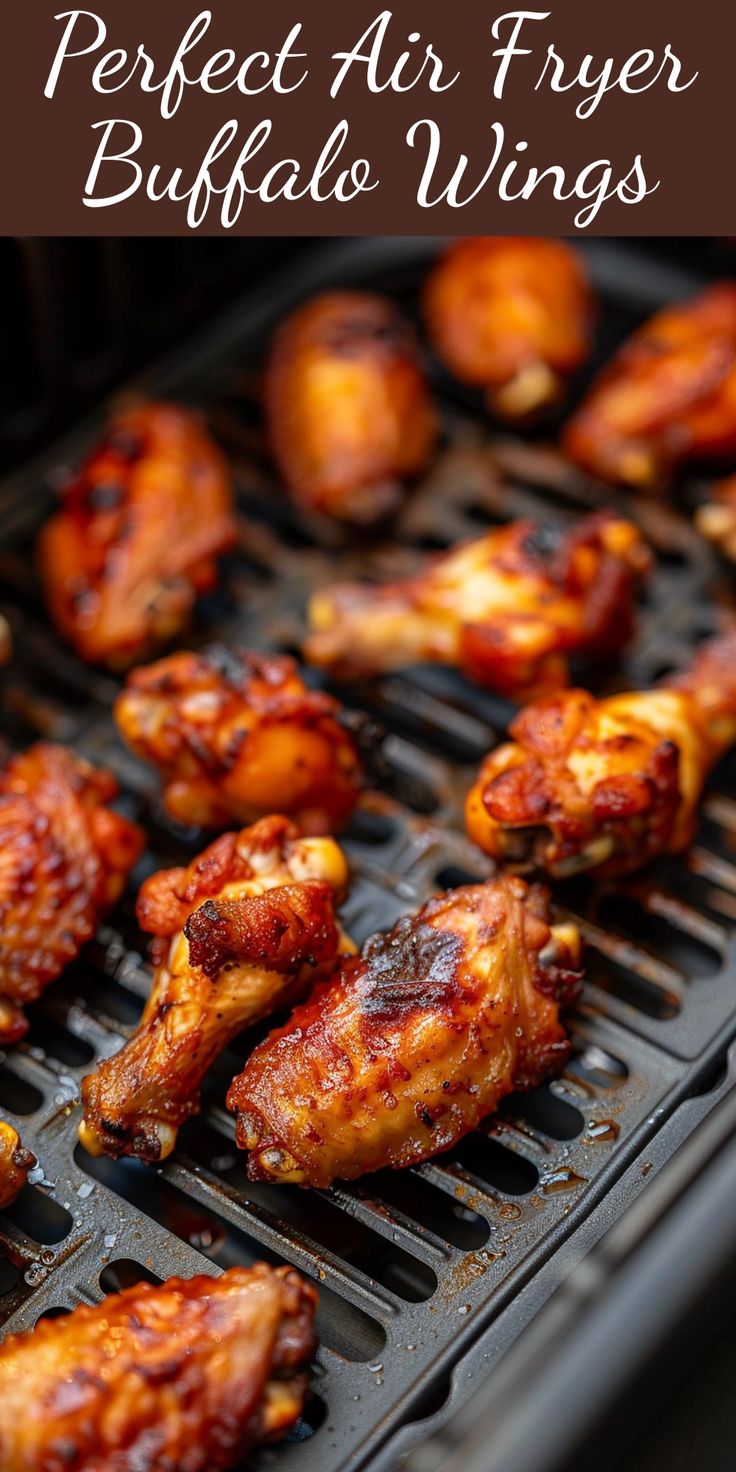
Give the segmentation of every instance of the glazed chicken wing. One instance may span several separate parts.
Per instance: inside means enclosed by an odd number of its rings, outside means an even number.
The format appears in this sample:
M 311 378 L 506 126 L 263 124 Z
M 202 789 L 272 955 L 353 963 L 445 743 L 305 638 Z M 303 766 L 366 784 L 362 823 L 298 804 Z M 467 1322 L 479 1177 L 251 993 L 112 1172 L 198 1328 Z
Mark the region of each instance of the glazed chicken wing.
M 341 584 L 314 595 L 310 608 L 311 633 L 305 645 L 306 658 L 343 676 L 375 674 L 423 661 L 454 665 L 483 685 L 513 699 L 556 688 L 566 682 L 568 656 L 574 652 L 599 653 L 617 649 L 632 633 L 634 589 L 649 565 L 649 555 L 636 527 L 612 514 L 602 513 L 585 518 L 572 531 L 542 528 L 527 520 L 512 523 L 431 559 L 423 572 L 402 583 L 380 585 Z
M 335 919 L 335 906 L 347 884 L 347 867 L 339 847 L 330 839 L 303 839 L 285 818 L 272 816 L 237 834 L 222 835 L 187 868 L 165 871 L 152 876 L 141 889 L 136 913 L 143 928 L 157 937 L 154 948 L 157 965 L 152 991 L 136 1032 L 118 1055 L 102 1061 L 82 1085 L 84 1116 L 79 1138 L 92 1154 L 133 1155 L 153 1162 L 172 1152 L 181 1123 L 199 1108 L 199 1089 L 206 1070 L 238 1031 L 303 991 L 309 980 L 331 969 L 339 952 L 350 948 Z
M 22 1005 L 36 1000 L 92 936 L 100 918 L 120 897 L 128 874 L 143 849 L 142 831 L 107 806 L 117 794 L 117 784 L 109 772 L 94 768 L 61 746 L 40 742 L 21 755 L 14 757 L 0 774 L 0 1044 L 17 1040 L 27 1029 Z
M 714 487 L 710 501 L 700 506 L 696 513 L 696 525 L 701 534 L 713 542 L 729 560 L 736 563 L 736 474 L 723 480 Z
M 559 397 L 565 378 L 583 363 L 589 352 L 594 303 L 580 256 L 562 241 L 529 237 L 478 237 L 458 241 L 449 248 L 429 276 L 425 293 L 425 315 L 429 334 L 440 358 L 460 381 L 485 389 L 491 410 L 507 419 L 523 417 Z
M 584 468 L 607 480 L 645 488 L 657 485 L 686 460 L 736 452 L 736 284 L 722 282 L 708 288 L 691 301 L 659 311 L 626 342 L 606 368 L 568 424 L 563 441 L 567 453 Z
M 165 808 L 180 822 L 206 827 L 223 827 L 234 819 L 246 823 L 272 810 L 288 813 L 304 832 L 323 833 L 341 828 L 358 800 L 361 784 L 361 767 L 353 737 L 340 720 L 340 707 L 330 696 L 306 688 L 292 659 L 216 648 L 201 654 L 179 653 L 132 673 L 115 706 L 115 716 L 124 740 L 137 755 L 155 764 L 163 775 Z
M 369 522 L 392 510 L 400 498 L 402 481 L 420 472 L 428 461 L 436 435 L 436 421 L 419 360 L 418 345 L 410 325 L 387 299 L 366 293 L 336 292 L 316 297 L 294 313 L 277 333 L 265 374 L 265 401 L 269 436 L 277 464 L 289 490 L 300 505 L 349 522 Z
M 579 937 L 574 927 L 549 926 L 546 892 L 514 879 L 504 878 L 447 893 L 429 901 L 416 916 L 401 919 L 392 932 L 372 938 L 357 957 L 344 961 L 333 979 L 318 986 L 287 1024 L 258 1045 L 228 1093 L 228 1107 L 237 1113 L 237 1143 L 250 1152 L 249 1177 L 326 1187 L 335 1177 L 350 1179 L 385 1166 L 404 1168 L 445 1150 L 478 1125 L 510 1090 L 533 1087 L 565 1063 L 569 1051 L 557 1004 L 576 990 Z
M 512 739 L 489 754 L 467 799 L 466 816 L 469 835 L 489 855 L 519 869 L 539 868 L 559 878 L 593 867 L 605 876 L 634 870 L 656 855 L 682 850 L 692 839 L 702 787 L 712 765 L 736 739 L 736 629 L 703 645 L 690 670 L 649 691 L 636 691 L 598 700 L 583 690 L 569 690 L 523 710 L 509 728 Z
M 7 1121 L 0 1119 L 0 1210 L 4 1209 L 12 1203 L 25 1184 L 30 1170 L 36 1165 L 36 1158 L 31 1151 L 24 1147 L 17 1132 Z
M 234 1267 L 219 1277 L 173 1278 L 159 1285 L 141 1283 L 92 1307 L 82 1305 L 69 1315 L 43 1320 L 30 1332 L 6 1338 L 0 1349 L 0 1466 L 3 1472 L 152 1472 L 222 1472 L 237 1465 L 258 1442 L 276 1439 L 290 1430 L 301 1413 L 315 1341 L 312 1327 L 317 1294 L 294 1270 L 258 1264 L 250 1269 Z
M 233 544 L 235 535 L 229 472 L 221 455 L 194 414 L 171 404 L 150 403 L 119 414 L 77 475 L 64 490 L 61 510 L 44 527 L 38 549 L 51 614 L 63 635 L 85 660 L 121 670 L 168 642 L 184 628 L 198 595 L 215 585 L 217 556 Z

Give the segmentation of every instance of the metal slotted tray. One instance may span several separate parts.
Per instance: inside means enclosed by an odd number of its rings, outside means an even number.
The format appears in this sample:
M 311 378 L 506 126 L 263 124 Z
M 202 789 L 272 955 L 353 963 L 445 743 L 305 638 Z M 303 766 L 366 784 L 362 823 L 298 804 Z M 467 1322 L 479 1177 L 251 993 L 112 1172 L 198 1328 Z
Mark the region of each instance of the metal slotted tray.
M 475 1343 L 488 1347 L 490 1361 L 516 1338 L 535 1309 L 534 1281 L 552 1285 L 564 1270 L 564 1248 L 678 1104 L 710 1082 L 736 1029 L 736 765 L 724 763 L 709 792 L 693 852 L 614 889 L 585 882 L 557 887 L 555 904 L 578 918 L 588 943 L 588 981 L 571 1022 L 576 1052 L 565 1076 L 529 1096 L 512 1097 L 482 1131 L 416 1171 L 379 1174 L 323 1193 L 248 1183 L 222 1099 L 259 1030 L 228 1049 L 206 1081 L 203 1114 L 184 1128 L 175 1156 L 156 1171 L 132 1161 L 93 1161 L 75 1145 L 80 1080 L 99 1057 L 117 1050 L 140 1011 L 151 977 L 132 910 L 136 885 L 148 871 L 189 859 L 206 840 L 171 825 L 158 805 L 156 779 L 121 748 L 109 714 L 117 682 L 86 668 L 60 644 L 44 615 L 32 563 L 31 544 L 55 480 L 99 426 L 93 423 L 7 482 L 0 494 L 4 532 L 0 561 L 0 606 L 13 625 L 16 655 L 2 676 L 0 729 L 12 747 L 43 733 L 112 768 L 121 780 L 124 810 L 144 823 L 150 844 L 126 900 L 67 974 L 34 1009 L 30 1034 L 0 1060 L 0 1107 L 39 1156 L 39 1171 L 0 1224 L 12 1261 L 0 1264 L 0 1321 L 13 1331 L 147 1275 L 159 1278 L 266 1258 L 293 1263 L 321 1287 L 320 1350 L 313 1395 L 292 1441 L 257 1454 L 259 1465 L 347 1472 L 375 1459 L 392 1466 L 392 1435 L 442 1406 L 453 1369 Z M 686 478 L 669 504 L 612 494 L 576 475 L 540 437 L 519 440 L 492 431 L 475 400 L 431 366 L 446 433 L 436 464 L 389 534 L 369 545 L 292 511 L 273 477 L 260 437 L 257 372 L 271 326 L 303 295 L 326 285 L 353 283 L 387 290 L 413 312 L 430 242 L 385 240 L 342 243 L 312 255 L 298 280 L 275 280 L 140 385 L 200 405 L 234 464 L 241 528 L 239 550 L 226 563 L 222 587 L 201 609 L 191 638 L 297 651 L 308 591 L 335 576 L 395 576 L 414 568 L 423 553 L 521 513 L 556 522 L 612 502 L 638 519 L 658 554 L 634 646 L 619 666 L 596 672 L 596 690 L 644 684 L 687 659 L 730 601 L 715 559 L 690 527 L 690 510 L 708 487 L 701 475 Z M 462 834 L 462 800 L 478 760 L 502 733 L 511 709 L 447 671 L 421 669 L 340 691 L 347 704 L 375 721 L 375 793 L 367 797 L 344 840 L 354 875 L 345 921 L 358 942 L 420 904 L 434 889 L 488 874 L 491 868 Z M 588 260 L 603 299 L 599 361 L 646 311 L 698 287 L 698 279 L 619 246 L 592 242 Z

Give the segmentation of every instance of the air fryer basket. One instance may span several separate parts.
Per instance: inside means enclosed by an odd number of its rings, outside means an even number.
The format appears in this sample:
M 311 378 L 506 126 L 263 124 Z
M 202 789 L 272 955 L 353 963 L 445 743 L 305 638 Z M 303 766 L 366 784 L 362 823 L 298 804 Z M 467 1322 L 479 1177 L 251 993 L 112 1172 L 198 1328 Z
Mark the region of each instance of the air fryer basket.
M 223 1100 L 227 1082 L 240 1067 L 252 1037 L 230 1048 L 207 1080 L 203 1113 L 184 1128 L 176 1155 L 155 1171 L 134 1161 L 93 1160 L 75 1145 L 80 1080 L 99 1057 L 117 1050 L 141 1008 L 151 977 L 131 907 L 137 882 L 154 868 L 188 860 L 204 840 L 171 824 L 159 806 L 155 778 L 122 749 L 110 717 L 116 681 L 85 667 L 59 643 L 44 613 L 32 562 L 32 541 L 59 476 L 98 427 L 96 419 L 14 475 L 1 487 L 0 606 L 14 626 L 15 659 L 2 675 L 0 729 L 11 748 L 43 734 L 113 768 L 121 781 L 125 811 L 142 821 L 150 844 L 126 902 L 66 976 L 35 1008 L 28 1037 L 0 1059 L 0 1107 L 40 1159 L 31 1183 L 0 1222 L 9 1261 L 0 1262 L 0 1323 L 14 1331 L 144 1276 L 159 1278 L 256 1260 L 289 1261 L 319 1284 L 321 1347 L 311 1400 L 291 1442 L 258 1454 L 259 1465 L 330 1472 L 391 1465 L 416 1437 L 423 1416 L 437 1424 L 455 1370 L 449 1404 L 455 1407 L 522 1332 L 570 1267 L 570 1247 L 614 1197 L 616 1186 L 685 1100 L 712 1083 L 736 1028 L 736 764 L 724 763 L 711 787 L 694 850 L 614 888 L 582 881 L 556 889 L 555 906 L 577 916 L 587 942 L 588 980 L 571 1022 L 576 1052 L 566 1075 L 533 1095 L 512 1097 L 482 1131 L 416 1171 L 383 1174 L 321 1192 L 248 1183 Z M 240 548 L 227 562 L 221 588 L 201 608 L 192 639 L 297 651 L 308 590 L 336 576 L 396 576 L 415 567 L 422 553 L 522 513 L 557 523 L 608 503 L 633 512 L 658 554 L 634 646 L 618 668 L 598 671 L 596 689 L 642 685 L 687 660 L 730 601 L 716 559 L 692 529 L 690 512 L 708 488 L 701 474 L 687 476 L 670 501 L 637 500 L 595 486 L 569 468 L 539 435 L 518 439 L 489 427 L 478 400 L 430 365 L 443 416 L 444 442 L 435 467 L 407 503 L 390 535 L 370 544 L 293 512 L 276 482 L 261 441 L 257 375 L 270 329 L 297 299 L 326 285 L 353 283 L 387 291 L 415 314 L 420 281 L 435 242 L 384 239 L 335 243 L 243 299 L 137 386 L 201 406 L 234 464 L 240 517 Z M 462 833 L 462 800 L 478 760 L 502 734 L 511 709 L 448 671 L 424 668 L 339 691 L 350 708 L 370 718 L 362 737 L 374 753 L 377 794 L 366 800 L 345 838 L 354 876 L 345 922 L 358 942 L 422 902 L 433 891 L 491 871 Z M 586 243 L 589 265 L 602 297 L 598 362 L 653 307 L 698 288 L 698 277 L 620 244 Z

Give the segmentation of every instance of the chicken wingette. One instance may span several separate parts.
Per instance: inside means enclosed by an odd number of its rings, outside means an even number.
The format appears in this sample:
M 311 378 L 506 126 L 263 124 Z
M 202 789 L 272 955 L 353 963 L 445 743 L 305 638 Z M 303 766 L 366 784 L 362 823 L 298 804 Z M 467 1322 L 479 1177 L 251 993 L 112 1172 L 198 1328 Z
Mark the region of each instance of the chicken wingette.
M 133 671 L 115 705 L 115 717 L 124 741 L 136 754 L 159 768 L 164 786 L 164 803 L 169 813 L 183 823 L 206 827 L 224 827 L 234 820 L 245 824 L 275 810 L 289 815 L 305 833 L 334 832 L 344 825 L 360 794 L 362 773 L 355 740 L 340 718 L 340 705 L 328 695 L 306 688 L 294 662 L 286 657 L 214 648 L 198 654 L 179 652 L 150 666 Z
M 62 746 L 41 742 L 11 759 L 0 773 L 0 1044 L 17 1040 L 28 1028 L 22 1006 L 36 1000 L 92 936 L 100 919 L 120 897 L 129 872 L 143 850 L 142 830 L 107 806 L 117 796 L 117 783 L 109 772 L 94 768 Z
M 288 820 L 274 815 L 239 833 L 229 833 L 216 840 L 186 869 L 162 870 L 143 883 L 136 910 L 141 927 L 156 937 L 153 948 L 157 965 L 151 993 L 137 1030 L 119 1053 L 101 1062 L 82 1084 L 84 1116 L 79 1135 L 92 1154 L 131 1155 L 150 1161 L 160 1160 L 173 1151 L 180 1125 L 199 1108 L 200 1085 L 206 1070 L 238 1031 L 304 991 L 310 979 L 329 970 L 341 950 L 351 949 L 336 920 L 335 907 L 347 885 L 347 867 L 340 849 L 330 838 L 301 838 Z
M 522 710 L 510 727 L 511 740 L 490 752 L 467 799 L 466 816 L 469 835 L 487 854 L 518 870 L 540 869 L 559 879 L 590 868 L 605 876 L 634 870 L 658 855 L 680 851 L 693 839 L 701 790 L 712 765 L 736 739 L 736 628 L 702 646 L 691 668 L 650 690 L 630 692 L 598 700 L 584 690 L 568 690 Z
M 668 478 L 679 465 L 694 458 L 715 457 L 736 452 L 736 284 L 721 281 L 687 302 L 671 306 L 655 314 L 624 343 L 569 421 L 562 440 L 566 452 L 584 468 L 606 480 L 644 488 L 656 486 Z
M 447 1149 L 481 1122 L 510 1090 L 534 1087 L 565 1064 L 570 1046 L 559 1013 L 559 1003 L 572 998 L 578 986 L 579 935 L 573 926 L 550 926 L 546 892 L 509 877 L 439 895 L 388 933 L 376 936 L 296 1009 L 287 1024 L 256 1047 L 228 1094 L 228 1107 L 237 1114 L 237 1143 L 248 1152 L 250 1178 L 326 1187 L 334 1178 L 350 1179 L 386 1166 L 403 1167 L 421 1162 Z
M 198 595 L 212 589 L 217 577 L 217 556 L 234 543 L 236 530 L 232 505 L 230 476 L 224 460 L 195 414 L 171 404 L 150 403 L 119 413 L 76 477 L 63 489 L 61 509 L 44 527 L 39 543 L 39 559 L 51 614 L 59 629 L 84 660 L 119 670 L 149 655 L 173 639 L 185 627 Z
M 219 1277 L 172 1278 L 158 1286 L 143 1282 L 92 1307 L 82 1305 L 68 1315 L 43 1320 L 27 1333 L 7 1337 L 0 1347 L 0 1466 L 3 1472 L 222 1472 L 237 1465 L 258 1442 L 274 1440 L 289 1431 L 301 1414 L 315 1342 L 313 1324 L 317 1293 L 292 1270 L 259 1264 L 249 1269 L 234 1267 Z
M 36 1158 L 31 1151 L 24 1147 L 16 1130 L 7 1121 L 0 1119 L 0 1211 L 12 1203 L 25 1184 L 29 1173 L 36 1163 Z
M 454 243 L 430 273 L 425 291 L 425 315 L 429 335 L 441 360 L 460 381 L 485 389 L 490 409 L 503 418 L 523 418 L 559 397 L 567 377 L 585 361 L 590 350 L 593 319 L 593 298 L 580 256 L 562 241 L 531 237 L 474 237 Z
M 310 632 L 305 645 L 305 657 L 343 677 L 370 675 L 425 661 L 453 665 L 489 689 L 518 700 L 565 684 L 570 654 L 598 655 L 618 649 L 632 633 L 635 591 L 651 560 L 637 527 L 611 513 L 596 513 L 569 530 L 543 528 L 528 520 L 514 522 L 430 559 L 424 569 L 405 582 L 381 585 L 339 584 L 314 594 L 309 608 Z
M 402 483 L 426 466 L 436 438 L 436 420 L 419 359 L 418 343 L 410 325 L 388 299 L 367 293 L 340 291 L 313 298 L 288 318 L 277 333 L 265 372 L 265 400 L 268 432 L 275 459 L 289 491 L 300 506 L 349 522 L 372 522 L 393 509 L 402 497 Z

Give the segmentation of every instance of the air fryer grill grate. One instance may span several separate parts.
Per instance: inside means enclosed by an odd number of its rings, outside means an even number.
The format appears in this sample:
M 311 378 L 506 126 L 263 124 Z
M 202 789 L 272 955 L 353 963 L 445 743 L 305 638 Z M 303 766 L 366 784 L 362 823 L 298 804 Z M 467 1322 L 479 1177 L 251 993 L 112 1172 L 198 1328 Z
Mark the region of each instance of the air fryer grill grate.
M 321 1472 L 360 1467 L 402 1421 L 427 1413 L 441 1396 L 447 1370 L 568 1236 L 659 1123 L 711 1067 L 736 1029 L 733 928 L 736 911 L 736 766 L 725 763 L 706 805 L 702 834 L 691 854 L 615 889 L 582 882 L 558 888 L 555 903 L 578 917 L 588 943 L 588 982 L 573 1020 L 575 1055 L 566 1075 L 533 1095 L 512 1097 L 484 1130 L 417 1171 L 382 1174 L 326 1193 L 247 1183 L 222 1099 L 253 1038 L 230 1047 L 207 1080 L 203 1113 L 184 1128 L 176 1155 L 156 1171 L 132 1161 L 93 1160 L 75 1145 L 79 1084 L 95 1058 L 116 1051 L 140 1010 L 151 979 L 129 901 L 36 1008 L 28 1038 L 0 1061 L 0 1107 L 39 1156 L 40 1169 L 0 1225 L 12 1262 L 0 1263 L 0 1317 L 14 1330 L 147 1275 L 158 1278 L 255 1260 L 289 1261 L 319 1283 L 321 1348 L 313 1395 L 293 1442 L 260 1454 L 262 1462 L 287 1469 L 319 1465 Z M 222 589 L 201 609 L 194 642 L 239 641 L 266 648 L 296 649 L 308 590 L 334 576 L 395 576 L 415 566 L 420 553 L 522 513 L 557 521 L 588 507 L 628 501 L 590 485 L 539 443 L 491 438 L 474 400 L 436 374 L 446 438 L 438 464 L 404 511 L 390 541 L 358 550 L 335 529 L 292 513 L 275 485 L 260 443 L 255 372 L 267 329 L 289 303 L 287 294 L 240 316 L 182 368 L 160 374 L 148 387 L 200 403 L 235 464 L 241 517 L 241 552 L 229 560 Z M 366 800 L 346 838 L 354 879 L 345 919 L 357 941 L 421 903 L 434 888 L 485 875 L 490 867 L 462 835 L 461 804 L 476 762 L 501 735 L 510 709 L 446 671 L 421 669 L 340 693 L 385 729 L 381 792 Z M 44 501 L 33 472 L 10 485 L 5 503 L 13 536 L 0 554 L 1 601 L 15 631 L 16 658 L 4 675 L 2 727 L 11 746 L 43 733 L 114 769 L 122 782 L 125 809 L 146 826 L 151 844 L 135 881 L 158 866 L 189 860 L 203 839 L 172 826 L 157 804 L 156 781 L 120 747 L 108 712 L 116 682 L 88 670 L 60 646 L 43 613 L 28 549 Z M 639 502 L 634 511 L 659 554 L 635 647 L 620 669 L 601 672 L 597 687 L 644 684 L 685 659 L 717 622 L 716 564 L 684 516 L 660 503 Z M 412 308 L 417 264 L 405 265 L 394 242 L 370 242 L 325 261 L 322 274 L 391 289 Z M 616 281 L 609 270 L 602 333 L 608 349 L 636 320 L 626 297 L 631 281 L 624 252 Z M 694 478 L 679 491 L 686 505 L 702 488 Z

